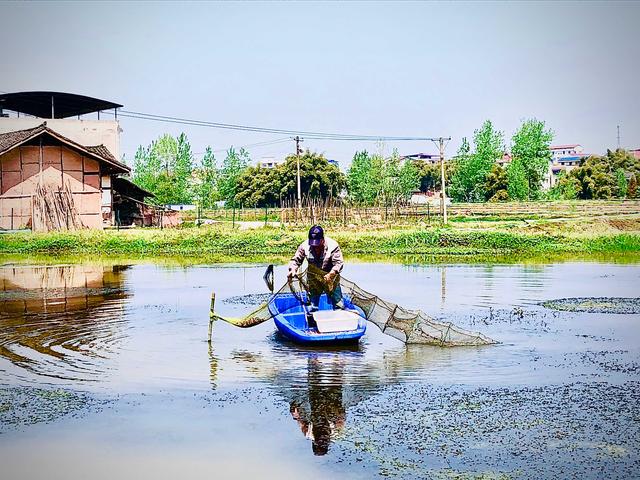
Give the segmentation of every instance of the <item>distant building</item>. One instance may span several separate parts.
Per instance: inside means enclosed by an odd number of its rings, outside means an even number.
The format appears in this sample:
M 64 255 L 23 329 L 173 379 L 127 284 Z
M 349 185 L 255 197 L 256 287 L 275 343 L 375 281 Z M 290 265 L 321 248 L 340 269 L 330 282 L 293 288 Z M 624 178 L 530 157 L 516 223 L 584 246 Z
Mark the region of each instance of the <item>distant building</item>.
M 629 150 L 629 151 L 636 159 L 640 159 L 640 148 L 636 149 Z
M 580 144 L 569 144 L 567 145 L 558 145 L 550 147 L 552 155 L 549 171 L 545 177 L 543 185 L 544 189 L 552 188 L 556 183 L 561 173 L 566 173 L 579 166 L 584 159 L 594 155 L 590 153 L 584 153 L 583 148 Z
M 196 205 L 190 204 L 167 204 L 169 205 L 164 205 L 165 209 L 172 211 L 187 211 L 194 210 L 196 209 Z
M 439 164 L 440 160 L 439 154 L 417 153 L 416 154 L 406 155 L 401 157 L 401 160 L 420 160 L 428 164 L 433 164 L 431 165 Z M 446 162 L 446 157 L 445 160 Z
M 327 160 L 329 164 L 333 165 L 339 169 L 340 167 L 339 162 L 336 160 L 333 159 L 329 159 Z
M 505 167 L 509 164 L 511 163 L 512 159 L 511 155 L 507 152 L 504 152 L 503 156 L 499 159 L 498 158 L 497 162 L 501 167 Z
M 579 144 L 568 144 L 566 145 L 557 145 L 549 147 L 551 153 L 554 160 L 564 157 L 571 156 L 577 156 L 583 153 L 583 147 Z
M 550 146 L 551 156 L 548 169 L 543 179 L 542 186 L 542 190 L 547 190 L 553 187 L 556 183 L 559 176 L 562 172 L 567 172 L 580 165 L 583 159 L 593 155 L 588 153 L 583 153 L 583 147 L 579 144 L 562 145 Z M 505 152 L 501 158 L 496 162 L 503 167 L 508 166 L 512 160 L 510 153 Z
M 285 158 L 279 159 L 274 158 L 276 157 L 263 157 L 263 158 L 259 160 L 257 166 L 261 168 L 275 168 L 285 162 Z

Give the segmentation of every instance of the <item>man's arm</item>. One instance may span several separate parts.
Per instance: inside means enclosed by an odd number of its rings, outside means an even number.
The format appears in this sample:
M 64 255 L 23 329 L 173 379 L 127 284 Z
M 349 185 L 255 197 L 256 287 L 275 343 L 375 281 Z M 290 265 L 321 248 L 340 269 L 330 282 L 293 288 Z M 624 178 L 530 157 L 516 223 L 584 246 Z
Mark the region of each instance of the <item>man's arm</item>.
M 340 245 L 336 245 L 335 249 L 331 253 L 332 268 L 330 272 L 334 277 L 339 274 L 343 268 L 344 264 L 344 260 L 343 255 L 339 246 Z
M 288 268 L 288 277 L 291 278 L 296 274 L 298 269 L 302 264 L 306 256 L 305 249 L 302 243 L 297 249 L 294 255 L 291 259 Z

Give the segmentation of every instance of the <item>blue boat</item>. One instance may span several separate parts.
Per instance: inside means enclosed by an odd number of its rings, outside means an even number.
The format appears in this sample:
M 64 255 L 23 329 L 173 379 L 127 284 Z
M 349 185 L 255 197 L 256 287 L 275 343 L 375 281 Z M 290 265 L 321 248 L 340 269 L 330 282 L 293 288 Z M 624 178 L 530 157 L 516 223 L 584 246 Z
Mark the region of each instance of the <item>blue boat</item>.
M 298 343 L 311 344 L 318 344 L 356 342 L 365 334 L 367 322 L 363 311 L 352 303 L 347 297 L 342 297 L 347 311 L 351 310 L 358 315 L 357 327 L 352 330 L 321 333 L 307 313 L 307 308 L 293 294 L 281 293 L 273 296 L 268 305 L 269 310 L 273 317 L 276 327 L 284 336 Z M 320 298 L 319 311 L 329 311 L 334 310 L 325 293 Z

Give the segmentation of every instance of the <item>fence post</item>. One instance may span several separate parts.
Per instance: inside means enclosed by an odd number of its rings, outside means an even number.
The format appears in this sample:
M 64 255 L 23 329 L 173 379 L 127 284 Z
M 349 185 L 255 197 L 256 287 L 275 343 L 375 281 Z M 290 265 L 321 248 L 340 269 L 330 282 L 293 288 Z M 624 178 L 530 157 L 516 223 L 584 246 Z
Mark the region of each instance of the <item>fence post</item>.
M 268 218 L 268 206 L 265 206 L 265 227 L 267 226 Z
M 232 210 L 232 230 L 235 226 L 235 205 L 233 205 Z
M 427 201 L 427 210 L 428 224 L 430 224 L 430 205 Z

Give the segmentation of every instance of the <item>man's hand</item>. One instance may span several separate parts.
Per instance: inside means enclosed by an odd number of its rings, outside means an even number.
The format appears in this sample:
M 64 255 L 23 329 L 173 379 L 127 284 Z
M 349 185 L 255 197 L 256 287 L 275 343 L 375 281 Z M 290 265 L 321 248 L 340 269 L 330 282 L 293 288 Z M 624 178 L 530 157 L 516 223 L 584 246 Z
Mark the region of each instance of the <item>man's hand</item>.
M 324 278 L 325 282 L 330 285 L 332 284 L 336 276 L 336 273 L 332 271 L 330 272 L 323 276 L 325 277 Z
M 293 268 L 290 268 L 287 275 L 287 278 L 290 282 L 295 277 L 297 273 L 297 269 Z

